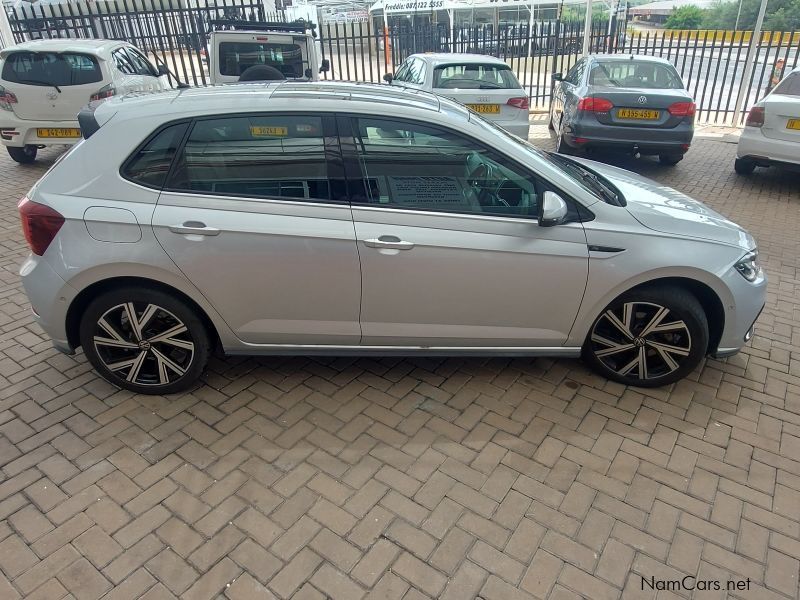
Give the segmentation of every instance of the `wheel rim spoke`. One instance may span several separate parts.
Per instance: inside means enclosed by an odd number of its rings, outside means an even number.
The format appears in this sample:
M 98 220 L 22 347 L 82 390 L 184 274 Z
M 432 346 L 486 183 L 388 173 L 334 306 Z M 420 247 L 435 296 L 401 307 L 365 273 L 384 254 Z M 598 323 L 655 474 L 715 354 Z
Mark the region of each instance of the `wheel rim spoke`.
M 189 341 L 175 338 L 174 336 L 176 336 L 187 331 L 186 325 L 180 324 L 162 333 L 148 339 L 151 344 L 156 343 L 166 343 L 181 348 L 192 350 L 194 349 L 194 344 Z
M 690 348 L 684 348 L 680 347 L 653 341 L 648 341 L 647 344 L 655 349 L 685 357 L 690 354 Z
M 603 356 L 608 356 L 632 349 L 635 347 L 633 343 L 620 344 L 597 334 L 593 334 L 591 339 L 595 342 L 607 346 L 607 348 L 594 352 L 598 357 Z
M 134 349 L 138 348 L 138 344 L 133 343 L 122 340 L 107 338 L 103 338 L 98 336 L 94 336 L 93 340 L 95 344 L 106 346 L 119 348 Z
M 641 337 L 645 337 L 650 334 L 653 330 L 653 328 L 657 327 L 663 320 L 669 312 L 669 310 L 661 306 L 659 309 L 650 321 L 644 328 L 640 334 Z
M 669 353 L 662 348 L 655 346 L 655 348 L 661 358 L 670 370 L 669 372 L 672 372 L 678 369 L 679 367 L 678 363 L 671 357 Z
M 162 377 L 167 380 L 160 383 L 167 383 L 169 379 L 166 370 L 168 368 L 181 376 L 185 373 L 185 369 L 184 369 L 175 363 L 166 356 L 156 349 L 152 347 L 152 352 L 155 357 L 158 364 L 159 378 L 161 381 Z
M 136 382 L 139 375 L 139 373 L 147 355 L 147 351 L 143 351 L 136 357 L 135 361 L 130 370 L 126 379 L 131 382 Z
M 607 320 L 613 325 L 628 339 L 633 339 L 633 336 L 631 332 L 629 327 L 624 324 L 610 309 L 603 314 Z
M 105 317 L 101 317 L 98 321 L 98 326 L 111 336 L 111 338 L 119 342 L 128 343 L 117 330 L 109 323 L 107 321 Z

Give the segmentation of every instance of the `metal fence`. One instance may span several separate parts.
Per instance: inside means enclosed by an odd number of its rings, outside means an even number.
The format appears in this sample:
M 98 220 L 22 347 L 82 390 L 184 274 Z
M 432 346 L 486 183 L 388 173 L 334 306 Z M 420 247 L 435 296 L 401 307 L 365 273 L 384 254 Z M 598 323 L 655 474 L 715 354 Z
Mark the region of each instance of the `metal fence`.
M 411 54 L 419 52 L 465 52 L 491 55 L 506 60 L 528 93 L 532 107 L 545 110 L 549 107 L 553 73 L 566 71 L 581 57 L 583 46 L 583 23 L 545 22 L 488 24 L 452 27 L 441 24 L 412 25 L 401 22 L 384 29 L 380 21 L 370 20 L 356 23 L 322 25 L 316 29 L 323 55 L 333 67 L 323 78 L 379 82 Z M 134 43 L 157 61 L 164 63 L 185 82 L 199 86 L 209 82 L 205 58 L 211 20 L 232 19 L 259 21 L 284 21 L 283 13 L 266 14 L 260 0 L 163 0 L 107 0 L 103 3 L 78 0 L 69 3 L 11 9 L 7 12 L 15 41 L 54 37 L 123 39 Z M 735 118 L 741 123 L 747 110 L 769 87 L 771 78 L 797 66 L 800 49 L 800 32 L 764 33 L 755 48 L 755 67 L 748 82 L 741 81 L 750 45 L 750 35 L 721 31 L 689 32 L 630 32 L 623 21 L 616 27 L 605 22 L 593 22 L 590 34 L 590 51 L 643 54 L 662 57 L 674 63 L 698 105 L 698 119 L 707 122 L 730 121 L 740 89 L 745 91 L 744 111 Z

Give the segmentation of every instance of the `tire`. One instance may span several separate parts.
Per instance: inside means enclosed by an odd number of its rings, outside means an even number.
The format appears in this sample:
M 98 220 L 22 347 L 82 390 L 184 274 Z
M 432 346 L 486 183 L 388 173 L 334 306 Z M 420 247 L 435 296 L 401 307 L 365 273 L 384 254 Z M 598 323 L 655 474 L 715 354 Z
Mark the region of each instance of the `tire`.
M 563 116 L 558 131 L 556 142 L 556 147 L 555 151 L 560 154 L 571 155 L 575 153 L 574 149 L 566 143 L 563 133 Z
M 37 154 L 37 147 L 32 145 L 27 145 L 22 147 L 17 147 L 7 146 L 7 150 L 11 158 L 18 163 L 23 164 L 29 164 L 35 161 Z
M 667 166 L 674 166 L 678 164 L 684 158 L 684 154 L 660 154 L 659 159 L 660 163 Z
M 204 371 L 210 352 L 210 335 L 199 315 L 185 302 L 166 292 L 144 288 L 122 287 L 101 294 L 88 305 L 82 317 L 79 330 L 80 342 L 89 361 L 100 375 L 115 386 L 138 393 L 163 395 L 182 391 L 192 386 Z M 133 305 L 133 312 L 137 325 L 132 327 L 129 305 Z M 181 327 L 186 327 L 165 337 L 164 333 Z
M 753 173 L 756 167 L 755 162 L 749 159 L 743 158 L 735 158 L 734 168 L 735 172 L 740 175 L 749 175 Z
M 584 360 L 591 368 L 604 377 L 627 385 L 639 387 L 657 387 L 669 384 L 683 378 L 699 364 L 707 352 L 709 335 L 706 315 L 695 296 L 679 287 L 654 286 L 632 290 L 613 301 L 595 320 L 585 341 L 582 351 Z M 663 328 L 646 334 L 646 330 L 655 325 Z M 625 311 L 629 314 L 626 326 Z

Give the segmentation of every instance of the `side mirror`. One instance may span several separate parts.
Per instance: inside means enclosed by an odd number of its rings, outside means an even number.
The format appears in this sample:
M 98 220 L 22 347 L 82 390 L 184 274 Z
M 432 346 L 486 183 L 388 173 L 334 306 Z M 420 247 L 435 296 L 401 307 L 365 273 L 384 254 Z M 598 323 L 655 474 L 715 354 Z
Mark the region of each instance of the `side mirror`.
M 539 226 L 546 227 L 554 226 L 563 223 L 568 213 L 568 207 L 566 202 L 557 193 L 550 191 L 545 191 L 539 209 L 538 222 Z
M 319 73 L 325 73 L 329 71 L 330 69 L 330 63 L 329 59 L 322 59 L 320 65 Z
M 552 74 L 552 80 L 555 81 L 563 81 L 563 74 L 559 72 Z
M 163 76 L 171 74 L 170 73 L 168 67 L 164 64 L 159 64 L 157 70 L 159 76 Z
M 382 79 L 388 83 L 391 83 L 393 80 L 394 79 L 393 74 L 389 73 L 385 73 Z

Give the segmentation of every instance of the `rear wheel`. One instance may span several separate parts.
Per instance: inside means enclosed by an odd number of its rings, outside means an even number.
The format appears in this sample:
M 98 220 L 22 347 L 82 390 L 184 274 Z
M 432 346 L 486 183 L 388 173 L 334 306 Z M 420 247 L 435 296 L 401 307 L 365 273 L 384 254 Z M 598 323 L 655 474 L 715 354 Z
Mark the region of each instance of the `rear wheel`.
M 742 175 L 748 175 L 753 173 L 756 166 L 755 162 L 749 159 L 743 158 L 737 158 L 735 161 L 734 168 L 736 173 Z
M 206 364 L 210 351 L 209 335 L 198 314 L 183 301 L 165 292 L 143 288 L 124 287 L 104 293 L 91 302 L 85 311 L 80 324 L 80 341 L 88 360 L 103 377 L 116 386 L 139 393 L 150 394 L 170 394 L 189 388 L 200 376 Z
M 595 321 L 584 344 L 583 358 L 596 371 L 607 378 L 629 385 L 643 387 L 656 387 L 672 383 L 682 378 L 694 369 L 706 354 L 708 343 L 708 323 L 701 305 L 693 295 L 679 288 L 667 287 L 651 287 L 631 291 L 612 302 Z
M 659 160 L 661 164 L 669 166 L 673 166 L 680 162 L 684 158 L 684 154 L 659 154 Z
M 35 161 L 37 154 L 37 147 L 32 145 L 28 145 L 21 147 L 17 147 L 7 146 L 7 150 L 11 158 L 18 163 L 23 164 L 29 164 Z

